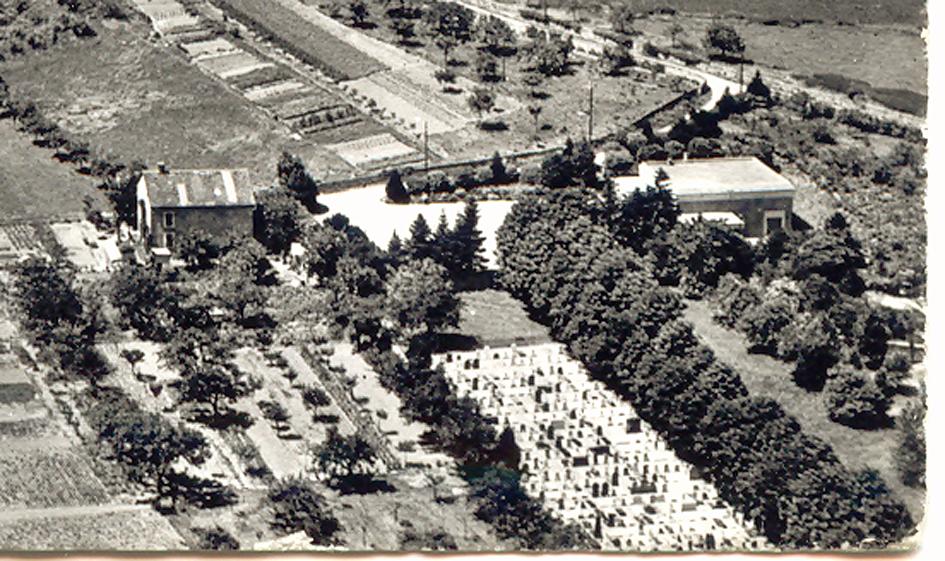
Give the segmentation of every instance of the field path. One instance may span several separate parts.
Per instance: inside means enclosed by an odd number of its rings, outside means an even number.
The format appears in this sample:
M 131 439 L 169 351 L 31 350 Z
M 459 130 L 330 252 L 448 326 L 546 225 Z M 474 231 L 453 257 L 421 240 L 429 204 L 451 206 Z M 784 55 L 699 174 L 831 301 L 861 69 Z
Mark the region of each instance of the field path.
M 89 505 L 69 507 L 36 508 L 20 509 L 8 509 L 0 510 L 0 522 L 13 521 L 18 521 L 37 518 L 54 518 L 81 517 L 126 512 L 149 511 L 152 506 L 143 504 L 113 504 L 111 505 Z

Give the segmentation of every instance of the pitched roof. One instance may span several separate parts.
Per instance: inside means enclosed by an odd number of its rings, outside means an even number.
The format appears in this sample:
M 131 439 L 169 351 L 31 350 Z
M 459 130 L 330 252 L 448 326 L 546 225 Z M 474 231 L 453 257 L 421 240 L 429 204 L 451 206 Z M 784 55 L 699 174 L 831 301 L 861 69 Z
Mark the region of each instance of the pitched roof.
M 151 205 L 158 208 L 204 207 L 227 206 L 251 206 L 256 205 L 248 170 L 216 170 L 206 169 L 198 170 L 170 169 L 165 171 L 151 170 L 142 172 L 141 180 L 145 185 Z
M 640 177 L 651 181 L 658 169 L 662 168 L 670 178 L 667 187 L 678 197 L 697 196 L 713 196 L 733 194 L 762 193 L 780 193 L 793 192 L 795 188 L 790 181 L 754 157 L 727 157 L 719 158 L 691 159 L 671 162 L 661 161 L 649 161 L 640 163 Z

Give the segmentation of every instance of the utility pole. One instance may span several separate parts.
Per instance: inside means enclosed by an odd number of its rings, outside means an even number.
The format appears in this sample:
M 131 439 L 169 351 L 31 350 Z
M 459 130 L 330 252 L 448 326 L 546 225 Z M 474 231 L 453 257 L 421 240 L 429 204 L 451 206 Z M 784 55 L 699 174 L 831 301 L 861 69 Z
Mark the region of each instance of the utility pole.
M 588 119 L 588 130 L 587 141 L 590 145 L 593 141 L 594 98 L 594 86 L 592 81 L 589 88 L 589 96 Z
M 424 161 L 425 171 L 429 172 L 429 144 L 428 129 L 428 125 L 427 121 L 424 121 L 424 130 L 423 134 L 424 142 Z

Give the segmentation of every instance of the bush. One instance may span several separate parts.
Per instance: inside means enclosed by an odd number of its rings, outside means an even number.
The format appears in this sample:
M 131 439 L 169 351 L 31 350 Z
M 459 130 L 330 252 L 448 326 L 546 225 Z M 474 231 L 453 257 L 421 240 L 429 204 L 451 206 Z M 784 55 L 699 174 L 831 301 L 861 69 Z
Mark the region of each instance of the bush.
M 240 543 L 230 532 L 218 525 L 211 528 L 195 528 L 194 533 L 198 536 L 197 549 L 208 551 L 235 551 L 240 549 Z
M 336 541 L 335 534 L 341 529 L 340 522 L 326 509 L 324 498 L 307 482 L 299 478 L 291 478 L 275 482 L 268 492 L 268 499 L 272 513 L 271 525 L 276 529 L 286 533 L 304 531 L 311 539 L 314 544 L 329 545 Z
M 911 487 L 925 488 L 926 475 L 926 436 L 924 427 L 926 407 L 923 401 L 915 401 L 905 407 L 897 420 L 897 427 L 899 431 L 899 445 L 895 460 L 902 482 Z
M 824 388 L 826 404 L 828 408 L 830 418 L 836 422 L 858 429 L 875 429 L 884 426 L 888 420 L 887 411 L 891 403 L 889 399 L 881 390 L 874 381 L 863 375 L 854 371 L 847 364 L 833 369 L 828 373 L 829 379 Z

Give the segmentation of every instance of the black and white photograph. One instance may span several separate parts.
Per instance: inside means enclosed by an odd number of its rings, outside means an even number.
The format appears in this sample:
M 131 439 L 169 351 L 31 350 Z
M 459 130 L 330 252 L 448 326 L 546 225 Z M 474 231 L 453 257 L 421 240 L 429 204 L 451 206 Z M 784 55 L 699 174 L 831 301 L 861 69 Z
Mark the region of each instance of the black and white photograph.
M 899 553 L 919 550 L 930 536 L 926 459 L 929 357 L 937 353 L 927 327 L 930 268 L 926 193 L 937 128 L 929 101 L 930 22 L 937 11 L 915 0 L 0 0 L 0 551 L 8 554 L 86 552 L 424 553 Z

